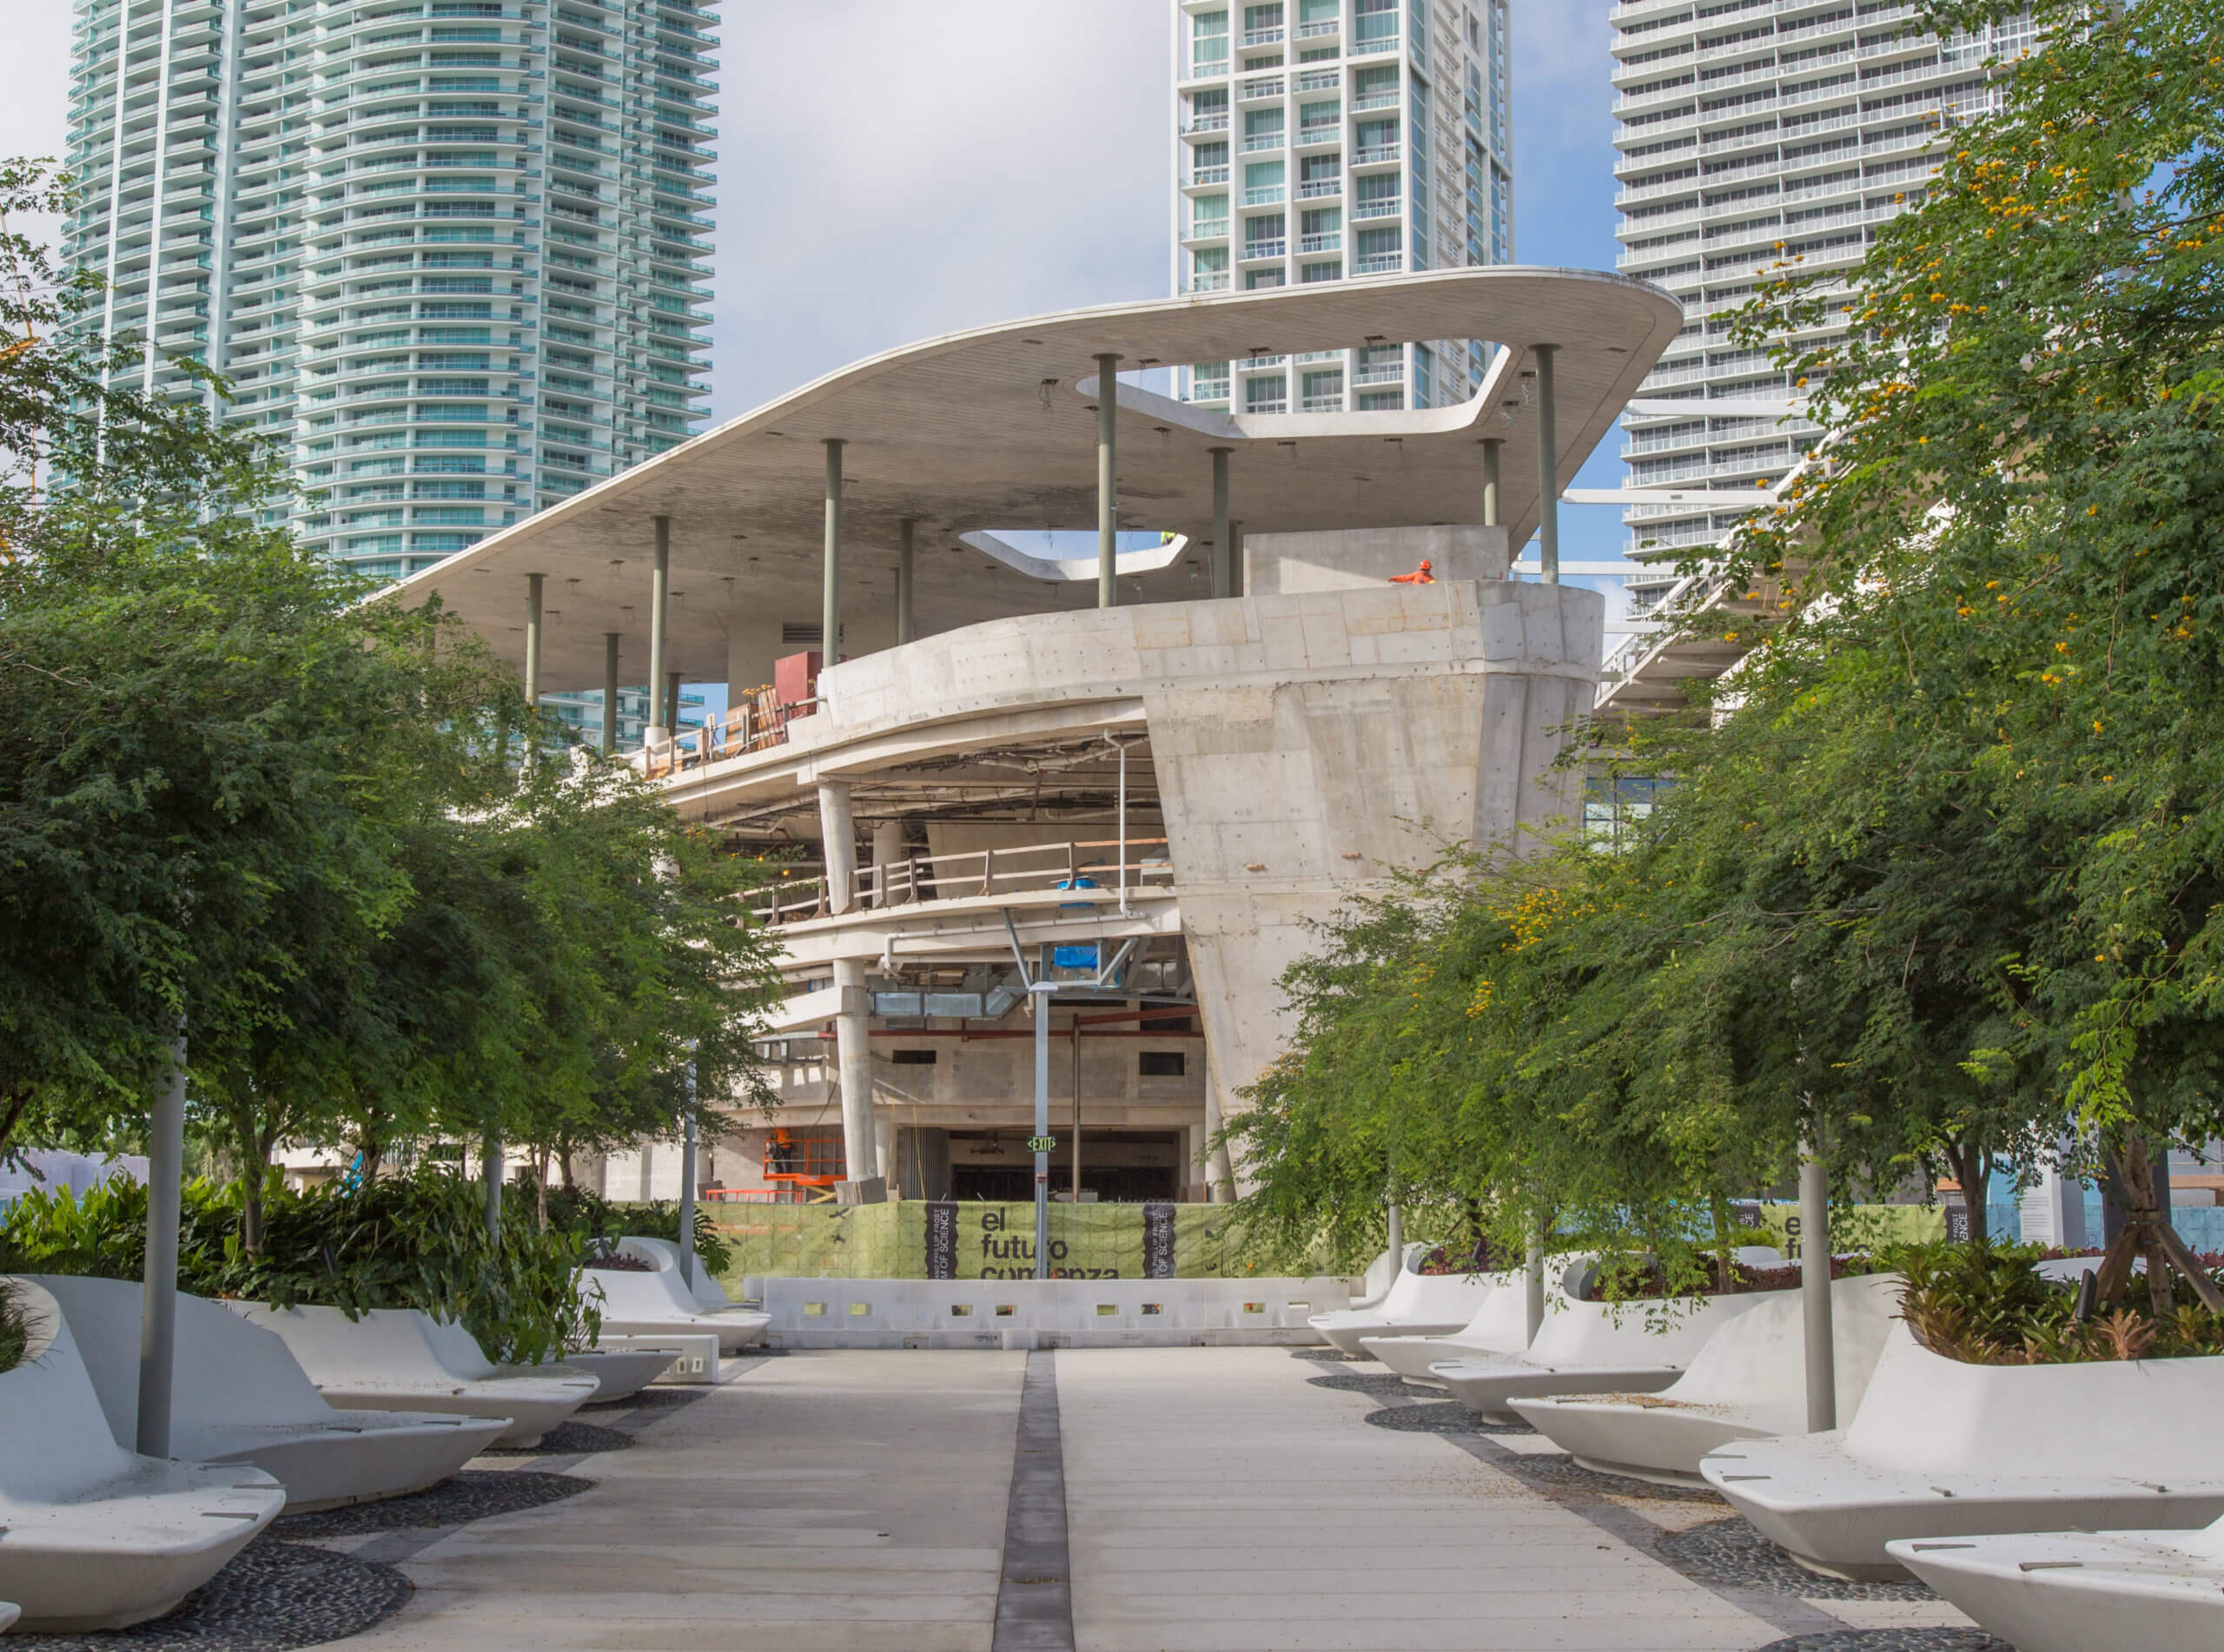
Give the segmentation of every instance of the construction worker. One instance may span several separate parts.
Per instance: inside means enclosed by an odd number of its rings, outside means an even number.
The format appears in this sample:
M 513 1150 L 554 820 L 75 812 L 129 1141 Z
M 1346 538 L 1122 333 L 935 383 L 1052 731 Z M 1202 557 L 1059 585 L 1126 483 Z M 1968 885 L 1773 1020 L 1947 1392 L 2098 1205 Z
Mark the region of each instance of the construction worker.
M 1407 574 L 1390 577 L 1390 583 L 1414 585 L 1428 585 L 1435 583 L 1430 560 L 1423 559 L 1415 572 Z

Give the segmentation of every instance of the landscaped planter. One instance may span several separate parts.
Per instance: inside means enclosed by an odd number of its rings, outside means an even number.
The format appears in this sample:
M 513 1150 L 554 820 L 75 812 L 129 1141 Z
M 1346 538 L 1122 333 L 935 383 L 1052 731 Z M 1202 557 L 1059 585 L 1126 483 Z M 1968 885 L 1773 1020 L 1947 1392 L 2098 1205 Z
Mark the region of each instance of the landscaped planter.
M 1687 1483 L 1698 1483 L 1700 1461 L 1707 1453 L 1736 1441 L 1804 1432 L 1806 1425 L 1804 1293 L 1793 1290 L 1767 1292 L 1753 1309 L 1726 1324 L 1702 1346 L 1680 1379 L 1655 1394 L 1517 1399 L 1512 1409 L 1588 1468 Z M 1832 1286 L 1836 1390 L 1840 1415 L 1852 1416 L 1859 1405 L 1895 1320 L 1900 1282 L 1896 1274 L 1837 1279 Z
M 1449 1335 L 1466 1326 L 1493 1290 L 1492 1276 L 1456 1274 L 1426 1275 L 1407 1272 L 1400 1274 L 1380 1304 L 1372 1307 L 1334 1311 L 1309 1316 L 1308 1323 L 1341 1351 L 1356 1356 L 1364 1352 L 1360 1342 L 1367 1338 Z
M 1510 1419 L 1512 1399 L 1558 1394 L 1655 1392 L 1678 1381 L 1715 1332 L 1780 1292 L 1737 1292 L 1678 1300 L 1667 1308 L 1645 1300 L 1613 1303 L 1569 1300 L 1548 1318 L 1524 1353 L 1477 1356 L 1434 1365 L 1431 1370 L 1469 1410 L 1486 1417 Z
M 2201 1358 L 2016 1366 L 1965 1364 L 1929 1351 L 1896 1322 L 1857 1412 L 1843 1431 L 1745 1442 L 1713 1451 L 1701 1471 L 1758 1530 L 1805 1563 L 1842 1576 L 1890 1576 L 1903 1570 L 1885 1549 L 1890 1541 L 2044 1530 L 2185 1529 L 2204 1526 L 2224 1512 L 2224 1358 Z
M 189 1462 L 249 1464 L 269 1473 L 285 1487 L 292 1512 L 402 1495 L 426 1488 L 453 1474 L 502 1432 L 502 1423 L 443 1415 L 335 1410 L 317 1391 L 281 1339 L 215 1302 L 183 1294 L 178 1298 L 171 1441 L 175 1456 Z M 114 1437 L 119 1444 L 136 1439 L 142 1292 L 137 1284 L 100 1279 L 41 1276 L 35 1280 L 57 1301 L 85 1362 Z
M 30 1334 L 23 1362 L 0 1377 L 0 1597 L 19 1607 L 25 1629 L 65 1631 L 121 1627 L 162 1615 L 215 1575 L 281 1510 L 285 1494 L 271 1476 L 246 1465 L 207 1466 L 141 1457 L 118 1445 L 62 1312 L 51 1295 L 27 1283 L 17 1287 Z
M 1894 1542 L 1889 1553 L 1989 1632 L 2026 1652 L 2088 1652 L 2098 1647 L 2188 1649 L 2224 1647 L 2224 1519 L 2195 1531 L 2053 1532 L 1960 1539 Z

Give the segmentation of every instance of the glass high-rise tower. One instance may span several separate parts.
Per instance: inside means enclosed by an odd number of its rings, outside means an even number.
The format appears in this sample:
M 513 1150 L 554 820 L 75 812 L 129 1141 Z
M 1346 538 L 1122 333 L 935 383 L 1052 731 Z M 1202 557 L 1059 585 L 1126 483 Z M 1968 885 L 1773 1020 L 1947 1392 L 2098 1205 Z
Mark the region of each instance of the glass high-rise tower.
M 1173 184 L 1175 292 L 1237 291 L 1511 261 L 1513 235 L 1510 138 L 1510 59 L 1506 0 L 1173 0 L 1176 146 Z M 1488 367 L 1482 341 L 1437 340 L 1192 366 L 1182 373 L 1184 398 L 1239 413 L 1308 413 L 1446 406 L 1467 398 Z
M 400 578 L 682 439 L 701 424 L 707 358 L 715 0 L 76 0 L 69 160 L 81 197 L 65 238 L 71 261 L 103 276 L 103 331 L 145 339 L 144 387 L 189 391 L 164 357 L 198 356 L 236 387 L 228 413 L 281 444 L 307 490 L 306 503 L 276 513 L 304 540 L 374 575 Z
M 1916 206 L 1936 168 L 1936 143 L 1953 125 L 1996 106 L 2000 92 L 1985 63 L 2014 59 L 2033 39 L 2028 17 L 1987 27 L 1982 36 L 1946 38 L 1910 30 L 1916 6 L 1896 0 L 1625 0 L 1612 7 L 1621 271 L 1665 287 L 1684 300 L 1687 321 L 1638 393 L 1677 407 L 1627 417 L 1625 453 L 1633 481 L 1703 489 L 1778 482 L 1816 439 L 1812 426 L 1750 411 L 1791 393 L 1768 351 L 1737 347 L 1727 338 L 1733 319 L 1780 259 L 1814 273 L 1849 272 L 1862 261 L 1878 225 Z M 1751 507 L 1711 510 L 1702 504 L 1634 506 L 1626 514 L 1632 554 L 1720 543 Z M 1630 578 L 1633 608 L 1645 612 L 1675 584 L 1671 555 L 1657 572 Z

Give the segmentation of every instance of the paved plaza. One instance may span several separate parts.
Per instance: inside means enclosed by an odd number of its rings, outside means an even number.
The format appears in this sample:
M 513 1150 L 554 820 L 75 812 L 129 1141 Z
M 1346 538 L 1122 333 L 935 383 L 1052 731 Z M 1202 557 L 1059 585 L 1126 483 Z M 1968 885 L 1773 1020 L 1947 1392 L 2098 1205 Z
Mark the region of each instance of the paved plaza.
M 563 1500 L 451 1528 L 327 1539 L 330 1546 L 400 1566 L 416 1589 L 404 1609 L 351 1643 L 371 1652 L 486 1652 L 486 1649 L 758 1648 L 1235 1652 L 1236 1649 L 1610 1649 L 1618 1652 L 1878 1643 L 1855 1630 L 1932 1630 L 1894 1643 L 1951 1645 L 1966 1618 L 1908 1587 L 1834 1589 L 1768 1565 L 1746 1576 L 1693 1561 L 1730 1511 L 1710 1495 L 1591 1477 L 1529 1435 L 1479 1431 L 1368 1364 L 1341 1363 L 1311 1349 L 1200 1348 L 1036 1352 L 804 1351 L 731 1363 L 720 1385 L 682 1404 L 673 1391 L 615 1420 L 634 1443 L 621 1450 L 481 1459 L 480 1470 L 579 1476 L 592 1486 Z

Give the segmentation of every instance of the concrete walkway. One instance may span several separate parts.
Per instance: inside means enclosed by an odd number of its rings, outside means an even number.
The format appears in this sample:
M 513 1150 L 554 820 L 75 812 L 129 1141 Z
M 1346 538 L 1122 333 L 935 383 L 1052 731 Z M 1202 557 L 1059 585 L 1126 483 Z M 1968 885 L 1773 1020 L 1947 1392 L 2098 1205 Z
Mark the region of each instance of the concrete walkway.
M 1662 1527 L 1724 1518 L 1725 1509 L 1540 1489 L 1503 1468 L 1509 1449 L 1546 1443 L 1387 1430 L 1365 1421 L 1383 1398 L 1308 1380 L 1382 1368 L 1298 1358 L 1284 1349 L 1094 1350 L 1034 1356 L 1026 1430 L 1020 1428 L 1027 1354 L 904 1351 L 800 1353 L 750 1362 L 718 1390 L 646 1425 L 632 1448 L 582 1459 L 488 1459 L 478 1467 L 557 1469 L 593 1479 L 594 1488 L 566 1501 L 433 1535 L 394 1534 L 345 1546 L 402 1565 L 418 1592 L 399 1615 L 348 1645 L 381 1652 L 502 1652 L 507 1649 L 838 1649 L 1000 1652 L 1224 1652 L 1325 1649 L 1743 1652 L 1815 1630 L 1967 1622 L 1942 1604 L 1837 1602 L 1703 1587 L 1669 1568 L 1651 1548 Z

